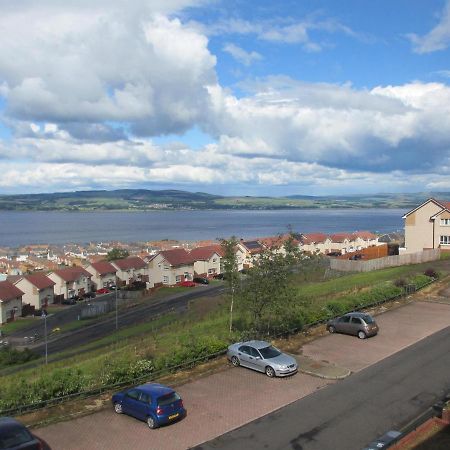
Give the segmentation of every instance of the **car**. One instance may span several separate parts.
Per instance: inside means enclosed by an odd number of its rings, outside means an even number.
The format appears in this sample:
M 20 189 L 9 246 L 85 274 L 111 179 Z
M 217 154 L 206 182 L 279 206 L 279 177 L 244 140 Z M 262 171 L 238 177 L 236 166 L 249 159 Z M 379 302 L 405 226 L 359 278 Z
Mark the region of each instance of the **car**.
M 379 328 L 375 320 L 369 314 L 360 312 L 352 312 L 331 320 L 327 322 L 326 328 L 331 334 L 336 332 L 358 336 L 361 340 L 375 335 L 379 332 Z
M 97 294 L 106 294 L 110 292 L 109 289 L 105 288 L 101 288 L 97 290 L 96 293 Z
M 153 429 L 173 422 L 181 419 L 185 417 L 187 413 L 182 400 L 178 393 L 171 388 L 161 384 L 155 383 L 147 383 L 112 395 L 112 403 L 115 411 L 118 415 L 124 413 L 146 422 L 149 428 Z
M 196 286 L 196 282 L 195 284 L 194 282 L 189 280 L 186 280 L 182 282 L 181 281 L 180 286 L 185 287 L 194 287 Z
M 252 340 L 251 341 L 241 342 L 233 344 L 228 347 L 227 356 L 228 360 L 236 367 L 241 366 L 265 373 L 270 378 L 277 376 L 280 377 L 295 374 L 298 370 L 298 362 L 291 356 L 283 353 L 266 341 Z
M 0 449 L 11 450 L 42 450 L 44 447 L 43 442 L 38 438 L 31 434 L 25 425 L 13 418 L 7 417 L 0 417 Z
M 195 283 L 207 285 L 209 284 L 209 282 L 208 278 L 202 277 L 196 277 L 192 279 Z
M 90 298 L 94 298 L 96 297 L 96 293 L 94 292 L 87 292 L 83 294 L 83 298 L 86 299 Z
M 68 299 L 63 299 L 61 302 L 61 304 L 66 305 L 72 305 L 76 304 L 76 299 L 72 298 L 66 298 Z

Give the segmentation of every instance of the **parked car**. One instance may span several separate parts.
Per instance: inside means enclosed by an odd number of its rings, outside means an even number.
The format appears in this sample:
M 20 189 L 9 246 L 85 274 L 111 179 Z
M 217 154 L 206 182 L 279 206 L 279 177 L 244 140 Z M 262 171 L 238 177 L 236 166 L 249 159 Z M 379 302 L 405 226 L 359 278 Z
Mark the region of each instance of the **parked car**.
M 66 305 L 72 305 L 76 304 L 76 299 L 72 298 L 66 298 L 68 299 L 63 299 L 61 302 L 61 304 Z
M 326 327 L 329 332 L 332 333 L 338 332 L 357 336 L 361 339 L 365 339 L 367 337 L 373 336 L 377 334 L 379 330 L 377 323 L 369 314 L 358 312 L 352 312 L 328 321 Z
M 183 418 L 187 413 L 182 400 L 178 393 L 169 387 L 155 383 L 148 383 L 114 394 L 112 400 L 115 412 L 119 414 L 124 413 L 141 420 L 146 421 L 149 428 L 153 429 Z
M 43 443 L 40 439 L 32 435 L 25 425 L 13 418 L 5 417 L 0 417 L 0 449 L 11 450 L 41 450 L 44 448 Z
M 363 255 L 361 254 L 356 254 L 351 256 L 350 255 L 349 260 L 358 260 L 363 259 Z
M 192 279 L 195 283 L 207 285 L 209 284 L 209 282 L 208 278 L 202 277 L 196 277 Z
M 96 297 L 96 293 L 94 292 L 87 292 L 83 294 L 83 298 L 87 299 L 90 298 L 94 298 Z
M 228 347 L 227 357 L 235 367 L 242 366 L 264 373 L 269 377 L 292 375 L 298 371 L 298 363 L 293 357 L 283 353 L 268 342 L 253 340 L 252 341 L 242 342 L 233 344 Z
M 97 294 L 106 294 L 110 292 L 109 289 L 105 288 L 101 288 L 97 290 L 96 293 Z
M 195 287 L 196 285 L 197 284 L 192 281 L 187 280 L 182 282 L 181 281 L 180 286 L 185 287 Z

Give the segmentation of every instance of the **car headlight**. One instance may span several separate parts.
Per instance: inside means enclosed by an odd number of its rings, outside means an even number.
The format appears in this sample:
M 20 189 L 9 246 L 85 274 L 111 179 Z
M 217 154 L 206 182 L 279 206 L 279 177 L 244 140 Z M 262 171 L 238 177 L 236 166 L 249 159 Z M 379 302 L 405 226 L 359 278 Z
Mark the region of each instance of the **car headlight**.
M 286 365 L 282 365 L 278 367 L 282 370 L 288 369 L 287 368 L 287 366 Z

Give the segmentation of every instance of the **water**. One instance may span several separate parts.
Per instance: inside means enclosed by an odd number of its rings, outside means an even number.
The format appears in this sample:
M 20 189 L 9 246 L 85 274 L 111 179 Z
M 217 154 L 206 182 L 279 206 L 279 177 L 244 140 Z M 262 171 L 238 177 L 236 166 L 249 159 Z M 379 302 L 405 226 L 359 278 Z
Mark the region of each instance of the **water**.
M 369 209 L 359 210 L 314 209 L 308 210 L 235 211 L 227 210 L 124 212 L 32 212 L 0 211 L 0 247 L 15 247 L 27 244 L 56 244 L 117 241 L 128 242 L 136 242 L 169 239 L 192 241 L 208 239 L 227 238 L 234 235 L 240 238 L 271 236 L 286 232 L 289 226 L 296 233 L 320 232 L 329 233 L 365 230 L 382 233 L 403 229 L 402 215 L 408 211 L 399 209 Z

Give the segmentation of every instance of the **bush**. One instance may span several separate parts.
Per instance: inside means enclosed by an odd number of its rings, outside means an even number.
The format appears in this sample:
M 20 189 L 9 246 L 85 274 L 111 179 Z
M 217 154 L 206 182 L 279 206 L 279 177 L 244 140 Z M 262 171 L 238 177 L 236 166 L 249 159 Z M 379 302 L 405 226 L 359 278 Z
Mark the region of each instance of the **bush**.
M 400 287 L 404 288 L 407 284 L 406 280 L 402 278 L 400 279 L 395 280 L 394 284 L 396 287 Z
M 429 268 L 424 272 L 424 276 L 425 275 L 430 278 L 436 279 L 438 278 L 438 274 L 433 268 Z
M 26 347 L 23 351 L 19 351 L 10 347 L 4 347 L 0 349 L 0 366 L 8 366 L 12 365 L 21 364 L 30 361 L 39 357 L 40 356 L 35 353 Z

